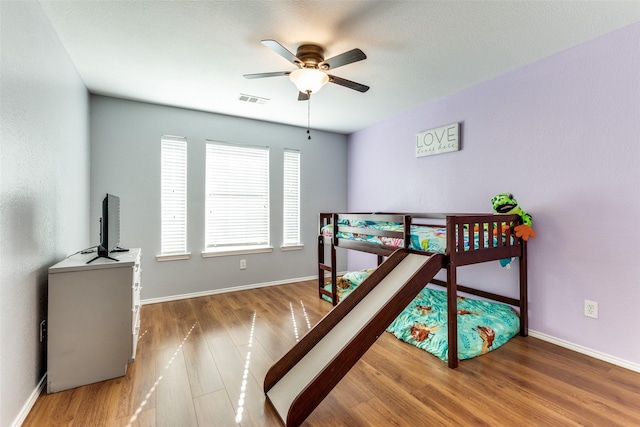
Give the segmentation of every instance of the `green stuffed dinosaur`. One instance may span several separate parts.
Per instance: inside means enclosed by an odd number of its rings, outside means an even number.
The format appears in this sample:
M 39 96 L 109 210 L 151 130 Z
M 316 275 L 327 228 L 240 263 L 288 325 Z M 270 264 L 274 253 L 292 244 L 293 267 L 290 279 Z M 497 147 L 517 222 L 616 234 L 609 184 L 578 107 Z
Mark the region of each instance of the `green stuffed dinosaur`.
M 514 228 L 516 236 L 521 238 L 526 241 L 530 238 L 534 238 L 536 235 L 532 227 L 532 216 L 521 209 L 511 193 L 502 193 L 495 196 L 491 199 L 494 211 L 499 214 L 515 214 L 520 216 L 522 220 L 522 223 Z

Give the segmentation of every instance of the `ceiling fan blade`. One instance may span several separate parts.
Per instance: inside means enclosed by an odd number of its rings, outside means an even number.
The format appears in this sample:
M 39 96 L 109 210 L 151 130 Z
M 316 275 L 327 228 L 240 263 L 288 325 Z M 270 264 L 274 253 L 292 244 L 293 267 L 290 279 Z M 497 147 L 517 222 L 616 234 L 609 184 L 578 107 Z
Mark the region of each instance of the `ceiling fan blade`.
M 287 49 L 278 42 L 274 40 L 268 39 L 266 40 L 262 40 L 261 43 L 283 57 L 283 58 L 297 66 L 299 66 L 304 63 Z
M 338 67 L 343 66 L 355 62 L 366 59 L 367 57 L 362 50 L 356 48 L 349 51 L 325 60 L 318 65 L 322 70 L 324 66 L 328 66 L 328 69 L 334 69 Z
M 299 92 L 298 97 L 298 101 L 306 101 L 310 98 L 308 93 L 303 92 Z
M 337 84 L 363 93 L 369 90 L 370 87 L 365 85 L 332 75 L 329 75 L 329 82 Z
M 244 77 L 249 79 L 260 78 L 270 77 L 283 76 L 287 76 L 292 72 L 286 71 L 282 71 L 284 72 L 275 72 L 263 73 L 249 74 L 245 74 Z

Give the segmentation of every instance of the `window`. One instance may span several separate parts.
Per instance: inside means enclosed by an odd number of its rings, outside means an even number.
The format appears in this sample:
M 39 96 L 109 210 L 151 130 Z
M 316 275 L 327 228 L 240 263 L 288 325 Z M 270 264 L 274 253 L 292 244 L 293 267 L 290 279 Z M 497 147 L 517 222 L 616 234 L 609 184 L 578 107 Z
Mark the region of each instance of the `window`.
M 187 214 L 187 142 L 185 138 L 164 136 L 161 139 L 161 256 L 157 259 L 177 259 L 185 257 L 176 257 L 171 255 L 187 254 L 186 246 Z
M 285 149 L 284 154 L 283 194 L 283 238 L 282 247 L 291 249 L 301 247 L 300 236 L 300 151 Z
M 240 251 L 260 252 L 270 250 L 269 241 L 269 147 L 243 146 L 220 142 L 208 141 L 206 147 L 206 180 L 205 189 L 206 193 L 205 232 L 205 252 L 212 256 Z

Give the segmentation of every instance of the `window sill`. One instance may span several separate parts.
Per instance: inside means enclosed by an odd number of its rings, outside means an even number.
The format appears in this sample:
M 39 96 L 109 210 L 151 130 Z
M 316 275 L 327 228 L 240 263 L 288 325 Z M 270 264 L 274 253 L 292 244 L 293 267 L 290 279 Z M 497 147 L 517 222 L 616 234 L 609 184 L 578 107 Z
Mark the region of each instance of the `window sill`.
M 186 260 L 190 259 L 191 255 L 191 253 L 185 253 L 183 254 L 173 254 L 157 255 L 156 257 L 157 261 L 162 262 L 167 261 Z
M 296 251 L 305 249 L 303 244 L 298 244 L 300 245 L 293 245 L 281 246 L 281 251 Z
M 237 247 L 229 247 L 217 249 L 208 249 L 202 252 L 201 254 L 203 258 L 226 256 L 246 254 L 268 253 L 273 252 L 273 247 L 269 246 L 239 246 Z

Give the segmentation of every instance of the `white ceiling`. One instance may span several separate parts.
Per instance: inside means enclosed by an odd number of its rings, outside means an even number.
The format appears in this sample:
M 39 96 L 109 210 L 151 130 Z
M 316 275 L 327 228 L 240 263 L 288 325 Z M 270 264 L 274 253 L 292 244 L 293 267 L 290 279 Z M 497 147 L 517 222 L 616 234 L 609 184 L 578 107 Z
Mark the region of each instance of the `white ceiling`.
M 297 101 L 297 90 L 286 76 L 248 80 L 242 74 L 294 70 L 294 66 L 260 43 L 261 39 L 275 39 L 293 53 L 301 42 L 315 42 L 325 47 L 325 59 L 357 47 L 364 51 L 368 59 L 333 70 L 331 74 L 371 86 L 370 91 L 362 93 L 329 83 L 311 98 L 311 128 L 350 133 L 425 103 L 510 71 L 633 23 L 640 21 L 640 1 L 261 1 L 55 1 L 41 0 L 41 4 L 84 82 L 91 93 L 307 127 L 307 102 Z M 269 99 L 265 104 L 253 104 L 237 100 L 241 93 Z

